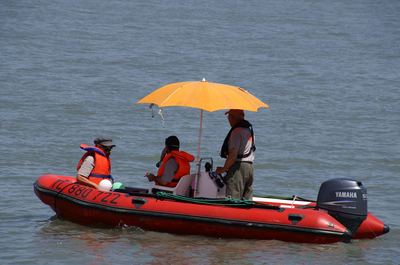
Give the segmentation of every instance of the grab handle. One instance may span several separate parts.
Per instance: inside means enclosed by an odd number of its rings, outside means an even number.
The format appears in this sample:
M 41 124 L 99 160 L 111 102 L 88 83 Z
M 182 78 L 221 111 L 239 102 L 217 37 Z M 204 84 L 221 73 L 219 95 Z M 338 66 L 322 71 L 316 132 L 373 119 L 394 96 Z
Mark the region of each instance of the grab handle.
M 301 221 L 304 217 L 304 215 L 298 214 L 289 214 L 288 216 L 288 220 L 292 222 L 292 224 L 296 224 Z

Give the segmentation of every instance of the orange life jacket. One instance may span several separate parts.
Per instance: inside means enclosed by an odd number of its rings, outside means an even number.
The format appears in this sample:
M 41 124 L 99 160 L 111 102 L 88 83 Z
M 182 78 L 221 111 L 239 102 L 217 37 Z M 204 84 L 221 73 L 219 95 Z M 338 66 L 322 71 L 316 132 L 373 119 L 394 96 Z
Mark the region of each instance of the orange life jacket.
M 181 177 L 190 174 L 190 162 L 194 161 L 194 156 L 184 151 L 178 151 L 174 150 L 166 154 L 163 159 L 160 166 L 158 171 L 157 176 L 161 177 L 163 175 L 167 161 L 170 159 L 175 159 L 176 163 L 177 163 L 178 167 L 171 181 L 164 186 L 171 187 L 175 187 L 179 181 Z
M 88 177 L 88 179 L 96 184 L 98 184 L 104 179 L 108 179 L 112 182 L 114 182 L 112 177 L 111 174 L 111 160 L 109 156 L 102 150 L 99 148 L 82 144 L 81 143 L 80 148 L 86 151 L 87 151 L 82 157 L 78 163 L 77 168 L 78 171 L 83 162 L 86 158 L 86 157 L 90 155 L 94 157 L 94 167 Z

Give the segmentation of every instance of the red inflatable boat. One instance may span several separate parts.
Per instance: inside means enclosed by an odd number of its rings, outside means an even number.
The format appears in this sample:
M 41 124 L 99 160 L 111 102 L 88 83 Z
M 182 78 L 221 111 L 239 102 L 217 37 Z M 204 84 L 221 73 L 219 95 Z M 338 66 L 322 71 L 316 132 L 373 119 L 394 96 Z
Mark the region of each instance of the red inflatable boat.
M 48 205 L 54 210 L 58 217 L 84 225 L 108 227 L 125 226 L 133 226 L 148 230 L 181 234 L 192 234 L 226 238 L 273 239 L 294 242 L 317 243 L 332 243 L 340 241 L 348 241 L 352 238 L 373 238 L 388 232 L 389 228 L 378 219 L 366 211 L 366 196 L 359 182 L 353 191 L 344 191 L 344 187 L 335 187 L 340 190 L 335 192 L 349 208 L 343 211 L 336 209 L 339 201 L 334 202 L 330 199 L 322 198 L 326 192 L 332 185 L 321 186 L 320 194 L 317 202 L 295 199 L 283 199 L 255 197 L 253 201 L 243 201 L 222 198 L 219 194 L 225 190 L 211 176 L 202 173 L 203 178 L 196 179 L 198 190 L 190 195 L 188 190 L 193 184 L 193 176 L 184 177 L 175 188 L 155 187 L 151 189 L 129 188 L 108 192 L 100 191 L 93 188 L 76 183 L 75 177 L 52 175 L 43 175 L 34 184 L 34 191 L 41 201 Z M 357 205 L 357 209 L 348 205 L 348 201 L 355 198 L 361 199 L 353 202 L 359 204 L 365 201 L 365 206 Z M 216 193 L 211 192 L 204 183 L 217 183 L 214 186 Z M 344 181 L 347 186 L 355 184 L 350 180 L 338 179 L 335 183 Z

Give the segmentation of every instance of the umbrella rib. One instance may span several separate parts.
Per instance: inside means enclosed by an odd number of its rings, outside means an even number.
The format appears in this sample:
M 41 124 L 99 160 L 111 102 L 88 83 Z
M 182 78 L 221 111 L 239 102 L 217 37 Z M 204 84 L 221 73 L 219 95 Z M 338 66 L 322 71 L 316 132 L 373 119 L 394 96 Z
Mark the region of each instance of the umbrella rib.
M 185 84 L 180 85 L 178 88 L 177 88 L 170 94 L 165 98 L 161 104 L 167 101 L 174 95 L 182 89 Z

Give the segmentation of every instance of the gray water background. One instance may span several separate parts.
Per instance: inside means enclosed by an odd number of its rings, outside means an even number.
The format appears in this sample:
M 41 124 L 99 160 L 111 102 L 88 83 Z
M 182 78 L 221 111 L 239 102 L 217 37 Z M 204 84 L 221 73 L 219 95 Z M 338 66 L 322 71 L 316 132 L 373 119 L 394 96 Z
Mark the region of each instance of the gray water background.
M 189 0 L 149 1 L 24 1 L 1 0 L 0 5 L 0 178 L 0 264 L 399 264 L 400 217 L 399 213 L 400 169 L 400 1 L 311 1 L 307 0 L 285 1 L 195 1 Z M 31 184 L 44 172 L 74 175 L 76 164 L 82 154 L 79 143 L 90 143 L 96 135 L 111 136 L 118 146 L 113 153 L 113 176 L 130 186 L 151 187 L 143 177 L 144 171 L 153 170 L 166 136 L 176 134 L 181 140 L 182 149 L 196 154 L 200 110 L 179 108 L 164 108 L 165 124 L 157 114 L 153 119 L 148 107 L 133 104 L 151 91 L 165 84 L 179 81 L 200 80 L 204 77 L 210 81 L 242 86 L 270 105 L 271 109 L 247 114 L 247 118 L 254 124 L 256 135 L 255 193 L 261 195 L 298 195 L 312 199 L 316 198 L 320 183 L 332 177 L 349 177 L 362 181 L 368 189 L 369 210 L 391 227 L 390 233 L 374 240 L 364 240 L 326 245 L 297 244 L 274 241 L 220 239 L 149 232 L 134 228 L 98 229 L 81 226 L 53 217 L 54 213 L 36 198 Z M 213 156 L 217 165 L 223 164 L 218 157 L 219 147 L 229 127 L 222 111 L 204 114 L 202 156 Z

